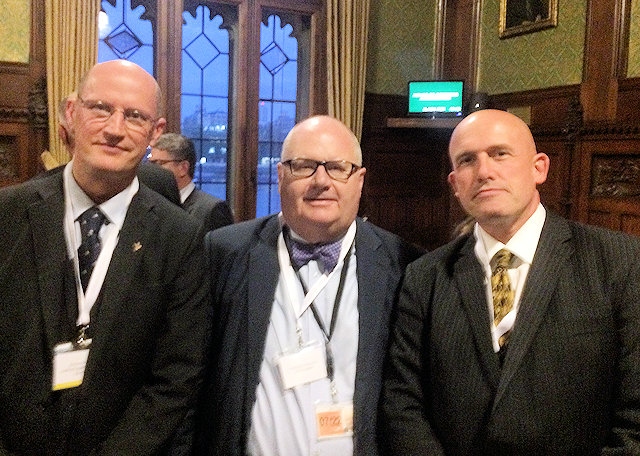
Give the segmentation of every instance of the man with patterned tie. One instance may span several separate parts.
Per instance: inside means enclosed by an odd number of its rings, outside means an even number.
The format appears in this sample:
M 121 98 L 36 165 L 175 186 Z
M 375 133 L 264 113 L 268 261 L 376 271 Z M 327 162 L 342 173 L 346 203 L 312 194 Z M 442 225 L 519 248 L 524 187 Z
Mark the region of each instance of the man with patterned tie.
M 197 417 L 196 454 L 201 455 L 376 455 L 376 420 L 384 354 L 391 310 L 406 263 L 422 253 L 391 234 L 357 217 L 365 171 L 358 139 L 342 122 L 327 116 L 315 116 L 298 123 L 284 140 L 278 174 L 282 213 L 218 229 L 207 235 L 206 244 L 211 259 L 214 324 L 211 365 Z
M 0 357 L 0 454 L 23 455 L 162 455 L 194 402 L 204 366 L 205 343 L 208 330 L 208 285 L 202 246 L 203 230 L 183 210 L 139 182 L 135 172 L 147 149 L 161 134 L 165 124 L 159 87 L 151 75 L 131 62 L 116 60 L 95 65 L 79 84 L 76 99 L 67 102 L 66 117 L 72 138 L 72 160 L 63 170 L 0 191 Z
M 468 115 L 455 129 L 450 140 L 449 153 L 453 168 L 448 179 L 464 209 L 477 220 L 473 230 L 408 266 L 392 331 L 381 404 L 381 434 L 388 455 L 551 455 L 640 454 L 640 240 L 623 234 L 568 221 L 544 209 L 537 187 L 546 180 L 550 158 L 537 151 L 531 132 L 522 120 L 505 111 L 485 110 Z

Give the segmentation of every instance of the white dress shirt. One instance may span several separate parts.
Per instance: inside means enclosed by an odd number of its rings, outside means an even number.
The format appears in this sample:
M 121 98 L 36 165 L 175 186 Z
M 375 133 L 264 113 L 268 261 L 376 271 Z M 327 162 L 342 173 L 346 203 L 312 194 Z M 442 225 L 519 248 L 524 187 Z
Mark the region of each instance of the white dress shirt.
M 294 273 L 287 252 L 279 251 L 279 258 L 281 271 L 275 294 L 266 340 L 264 353 L 248 439 L 248 454 L 255 456 L 280 456 L 285 455 L 308 456 L 345 456 L 353 454 L 353 437 L 342 437 L 318 440 L 316 427 L 315 406 L 317 402 L 328 403 L 332 401 L 329 378 L 324 378 L 286 390 L 283 389 L 275 361 L 282 353 L 298 349 L 297 328 L 301 329 L 304 342 L 321 342 L 324 347 L 325 338 L 309 307 L 302 305 L 305 296 L 300 282 L 288 280 Z M 327 329 L 330 323 L 346 250 L 352 248 L 336 324 L 331 339 L 333 350 L 338 401 L 352 401 L 355 385 L 356 361 L 358 346 L 358 293 L 356 269 L 356 249 L 352 240 L 355 235 L 355 221 L 343 242 L 341 258 L 322 289 L 313 301 L 319 312 Z M 300 276 L 311 291 L 317 281 L 326 280 L 326 273 L 322 272 L 317 262 L 313 260 L 299 269 Z M 286 249 L 281 233 L 279 243 L 279 250 Z M 296 319 L 296 312 L 301 316 Z
M 502 334 L 511 329 L 515 323 L 521 296 L 531 264 L 532 264 L 546 216 L 546 209 L 540 204 L 534 213 L 505 245 L 490 235 L 476 223 L 474 233 L 476 240 L 475 253 L 485 272 L 485 284 L 486 296 L 489 312 L 489 324 L 491 329 L 494 352 L 500 351 L 499 339 Z M 491 282 L 492 271 L 494 266 L 492 260 L 495 254 L 504 248 L 511 252 L 514 256 L 508 271 L 512 289 L 515 291 L 514 304 L 512 309 L 500 322 L 498 326 L 494 326 L 493 319 L 494 315 Z

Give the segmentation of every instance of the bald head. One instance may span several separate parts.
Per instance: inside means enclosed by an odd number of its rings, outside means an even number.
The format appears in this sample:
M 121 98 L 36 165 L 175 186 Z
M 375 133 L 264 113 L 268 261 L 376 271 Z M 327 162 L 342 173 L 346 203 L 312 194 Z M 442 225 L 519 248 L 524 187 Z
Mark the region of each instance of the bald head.
M 155 108 L 155 113 L 154 117 L 161 117 L 164 109 L 162 93 L 156 80 L 145 69 L 134 63 L 126 60 L 111 60 L 96 64 L 92 69 L 87 72 L 78 85 L 77 93 L 82 97 L 86 87 L 98 83 L 107 79 L 110 81 L 123 81 L 130 80 L 135 81 L 140 84 L 139 88 L 140 92 L 152 97 Z
M 474 112 L 462 120 L 453 131 L 450 141 L 450 154 L 452 149 L 451 145 L 455 149 L 460 141 L 469 138 L 475 142 L 478 136 L 483 130 L 487 132 L 503 133 L 510 138 L 510 141 L 516 141 L 518 145 L 529 153 L 535 154 L 536 148 L 533 137 L 527 124 L 518 117 L 506 111 L 491 109 L 487 109 Z
M 351 156 L 348 160 L 359 166 L 362 166 L 362 154 L 360 145 L 358 140 L 354 133 L 343 123 L 337 119 L 324 115 L 318 115 L 306 119 L 295 125 L 284 140 L 282 150 L 281 161 L 285 161 L 296 157 L 295 150 L 298 146 L 302 146 L 306 140 L 312 139 L 319 143 L 325 141 L 328 143 L 336 139 L 345 145 L 347 151 L 353 152 Z M 326 158 L 326 160 L 331 160 L 334 158 Z

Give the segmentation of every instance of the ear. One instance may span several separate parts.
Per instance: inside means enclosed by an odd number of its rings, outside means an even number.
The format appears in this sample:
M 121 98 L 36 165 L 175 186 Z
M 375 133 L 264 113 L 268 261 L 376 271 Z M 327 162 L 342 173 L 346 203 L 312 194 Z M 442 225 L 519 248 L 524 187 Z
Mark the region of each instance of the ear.
M 550 164 L 550 159 L 546 154 L 542 153 L 537 153 L 534 157 L 534 180 L 536 185 L 540 185 L 546 181 Z
M 76 109 L 77 98 L 73 99 L 68 97 L 65 103 L 65 120 L 67 125 L 68 131 L 72 131 L 74 127 L 73 126 L 73 116 Z
M 277 164 L 278 182 L 278 191 L 280 195 L 281 193 L 281 189 L 284 177 L 285 170 L 286 164 L 285 166 L 282 162 L 278 162 Z
M 154 146 L 156 141 L 159 137 L 164 131 L 166 124 L 166 119 L 164 118 L 159 118 L 155 123 L 154 128 L 151 130 L 149 140 L 149 145 Z
M 181 177 L 183 176 L 187 176 L 189 171 L 189 162 L 186 160 L 184 160 L 177 163 L 179 168 Z
M 447 180 L 454 192 L 454 194 L 457 198 L 458 195 L 455 171 L 451 171 L 447 176 Z
M 362 167 L 356 172 L 354 177 L 356 177 L 359 181 L 359 189 L 361 193 L 364 183 L 364 177 L 366 173 L 366 168 Z

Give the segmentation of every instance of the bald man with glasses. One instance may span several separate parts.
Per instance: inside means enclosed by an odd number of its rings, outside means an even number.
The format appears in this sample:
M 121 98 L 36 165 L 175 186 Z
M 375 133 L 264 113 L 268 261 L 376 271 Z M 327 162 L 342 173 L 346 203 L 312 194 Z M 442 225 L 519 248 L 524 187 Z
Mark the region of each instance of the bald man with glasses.
M 135 174 L 148 146 L 156 141 L 165 127 L 160 90 L 154 78 L 138 65 L 120 59 L 95 65 L 78 85 L 77 98 L 66 104 L 72 159 L 62 170 L 0 191 L 0 343 L 0 455 L 163 455 L 194 402 L 204 368 L 205 342 L 209 328 L 208 285 L 202 246 L 203 232 L 198 223 L 180 208 L 139 182 Z
M 210 257 L 215 328 L 209 369 L 197 416 L 196 455 L 376 455 L 376 415 L 390 315 L 405 265 L 422 252 L 393 235 L 357 217 L 365 173 L 360 146 L 354 134 L 342 122 L 327 116 L 314 116 L 295 125 L 284 141 L 277 175 L 282 213 L 218 229 L 206 236 L 206 249 Z

